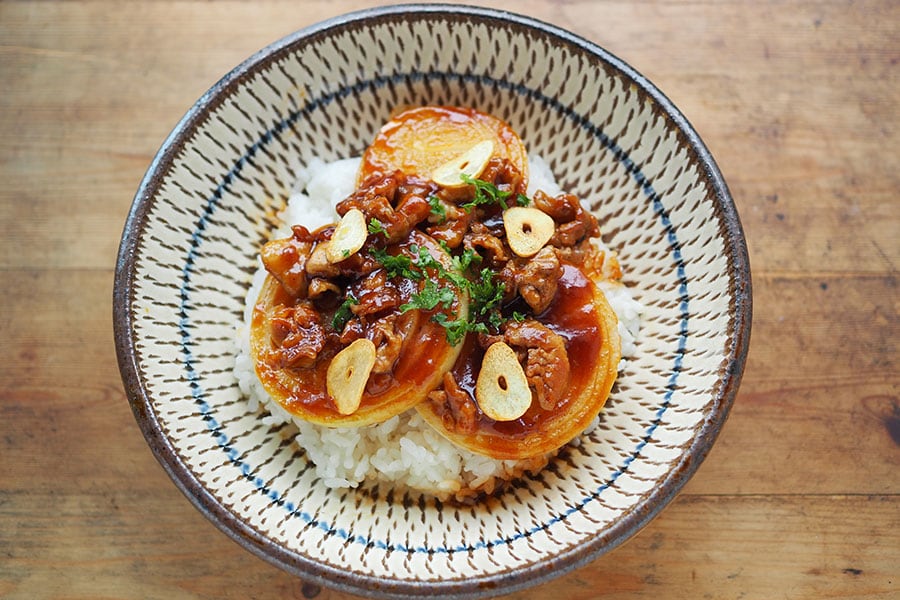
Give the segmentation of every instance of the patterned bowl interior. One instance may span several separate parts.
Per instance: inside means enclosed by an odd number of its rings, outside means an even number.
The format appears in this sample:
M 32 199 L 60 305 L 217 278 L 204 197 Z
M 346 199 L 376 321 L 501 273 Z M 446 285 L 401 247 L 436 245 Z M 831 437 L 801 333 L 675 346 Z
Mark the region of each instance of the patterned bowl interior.
M 161 149 L 138 193 L 124 233 L 116 276 L 115 321 L 120 367 L 137 418 L 158 459 L 185 494 L 220 528 L 253 552 L 294 573 L 343 590 L 386 597 L 432 593 L 470 598 L 510 591 L 555 576 L 598 556 L 633 534 L 674 496 L 708 451 L 725 417 L 740 379 L 749 336 L 750 290 L 745 248 L 737 215 L 713 161 L 687 122 L 652 85 L 608 53 L 572 35 L 526 18 L 480 9 L 432 6 L 377 9 L 337 19 L 298 33 L 262 51 L 224 78 L 188 113 Z M 474 106 L 504 118 L 520 133 L 530 151 L 546 158 L 563 187 L 579 196 L 599 217 L 607 244 L 619 250 L 627 281 L 646 308 L 637 353 L 620 377 L 597 428 L 577 447 L 566 448 L 540 475 L 523 478 L 501 495 L 464 507 L 379 490 L 335 491 L 323 487 L 284 427 L 267 427 L 243 400 L 232 374 L 235 332 L 260 245 L 268 238 L 300 166 L 317 156 L 327 160 L 358 155 L 396 107 L 430 103 Z

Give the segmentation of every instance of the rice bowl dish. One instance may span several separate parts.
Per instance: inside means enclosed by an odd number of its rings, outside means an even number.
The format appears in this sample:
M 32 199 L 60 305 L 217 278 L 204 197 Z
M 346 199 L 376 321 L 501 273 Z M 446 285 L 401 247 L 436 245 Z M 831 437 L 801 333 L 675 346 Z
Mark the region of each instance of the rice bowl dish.
M 538 472 L 547 462 L 546 456 L 523 460 L 501 460 L 483 456 L 456 446 L 430 428 L 414 410 L 407 411 L 380 424 L 356 428 L 322 427 L 291 414 L 268 394 L 256 375 L 250 349 L 249 323 L 267 271 L 260 263 L 247 294 L 243 320 L 236 325 L 235 377 L 252 410 L 260 410 L 263 422 L 273 425 L 292 425 L 285 435 L 291 436 L 315 466 L 316 473 L 326 486 L 333 488 L 354 488 L 365 483 L 394 485 L 398 493 L 408 490 L 433 496 L 441 500 L 473 501 L 478 494 L 490 494 L 521 474 Z M 317 157 L 299 171 L 286 207 L 278 214 L 283 226 L 273 233 L 273 238 L 290 235 L 290 224 L 303 224 L 311 229 L 328 225 L 340 219 L 334 207 L 353 192 L 353 182 L 362 160 L 357 157 L 325 163 Z M 626 360 L 635 352 L 642 308 L 625 285 L 607 282 L 601 287 L 619 319 L 618 332 L 622 341 L 622 369 Z M 529 155 L 529 197 L 539 189 L 553 195 L 563 193 L 549 166 L 541 157 Z M 598 423 L 596 417 L 585 433 Z
M 115 278 L 114 325 L 119 366 L 128 399 L 148 446 L 174 483 L 209 521 L 253 554 L 304 580 L 345 592 L 381 598 L 483 598 L 517 591 L 557 577 L 617 548 L 665 508 L 704 460 L 725 420 L 739 384 L 748 348 L 752 300 L 746 247 L 735 208 L 715 162 L 687 120 L 658 89 L 628 65 L 596 45 L 551 25 L 502 11 L 459 6 L 423 5 L 378 8 L 336 18 L 287 36 L 239 65 L 197 101 L 163 144 L 139 188 L 123 232 Z M 528 144 L 530 183 L 540 178 L 539 156 L 561 189 L 577 195 L 602 225 L 602 242 L 618 253 L 634 305 L 612 288 L 603 291 L 623 322 L 640 322 L 633 345 L 626 339 L 629 327 L 619 331 L 623 356 L 614 390 L 595 421 L 539 469 L 499 473 L 492 459 L 452 456 L 430 447 L 418 408 L 370 427 L 349 432 L 294 422 L 255 389 L 252 366 L 241 360 L 248 301 L 263 248 L 281 228 L 314 216 L 334 222 L 332 208 L 348 193 L 331 185 L 342 180 L 354 188 L 354 163 L 398 106 L 473 105 L 510 123 Z M 427 461 L 438 458 L 457 476 L 437 475 Z M 456 502 L 443 501 L 473 487 L 479 491 Z M 378 451 L 392 440 L 406 448 Z M 327 165 L 332 178 L 315 177 Z

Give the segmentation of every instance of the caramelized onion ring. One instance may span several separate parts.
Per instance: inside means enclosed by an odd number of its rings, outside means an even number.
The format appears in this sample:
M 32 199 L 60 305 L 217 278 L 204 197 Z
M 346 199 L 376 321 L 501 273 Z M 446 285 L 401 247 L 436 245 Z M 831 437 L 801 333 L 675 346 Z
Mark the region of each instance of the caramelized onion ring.
M 524 193 L 527 187 L 527 153 L 521 140 L 513 129 L 503 121 L 491 115 L 468 108 L 427 106 L 409 109 L 399 113 L 383 126 L 364 154 L 357 178 L 357 186 L 375 172 L 387 173 L 397 170 L 407 174 L 426 177 L 440 166 L 463 154 L 480 142 L 490 140 L 494 142 L 494 157 L 509 160 L 521 175 L 521 181 L 516 191 Z
M 503 423 L 490 420 L 475 404 L 474 430 L 465 431 L 452 428 L 453 420 L 443 418 L 447 408 L 430 399 L 416 406 L 418 413 L 435 429 L 454 443 L 476 453 L 498 459 L 521 459 L 540 456 L 555 451 L 583 432 L 603 407 L 617 376 L 621 345 L 617 329 L 618 319 L 601 291 L 590 277 L 571 264 L 565 264 L 557 298 L 539 319 L 566 339 L 572 368 L 568 388 L 555 409 L 544 410 L 535 398 L 524 416 L 517 420 Z M 471 391 L 481 359 L 477 346 L 470 337 L 465 350 L 451 372 L 461 388 Z
M 330 426 L 360 426 L 384 421 L 420 403 L 453 365 L 460 353 L 462 345 L 451 346 L 447 341 L 444 328 L 429 319 L 436 311 L 444 312 L 448 319 L 455 320 L 468 312 L 468 298 L 465 293 L 458 295 L 450 308 L 443 310 L 439 305 L 434 311 L 410 310 L 397 318 L 413 319 L 403 340 L 400 352 L 391 372 L 370 377 L 358 409 L 348 415 L 341 415 L 325 388 L 326 372 L 331 360 L 343 347 L 336 334 L 330 335 L 314 364 L 308 367 L 288 368 L 279 364 L 277 346 L 272 337 L 272 321 L 283 306 L 293 306 L 295 299 L 289 296 L 275 278 L 268 274 L 253 312 L 251 323 L 251 351 L 259 379 L 270 396 L 289 412 L 310 422 Z M 400 247 L 408 249 L 412 243 L 426 249 L 448 269 L 452 268 L 450 258 L 434 239 L 414 230 Z M 404 286 L 402 302 L 409 302 L 409 296 L 424 285 L 421 281 Z M 371 334 L 375 323 L 367 323 L 363 335 Z M 429 272 L 442 285 L 451 285 L 437 274 Z

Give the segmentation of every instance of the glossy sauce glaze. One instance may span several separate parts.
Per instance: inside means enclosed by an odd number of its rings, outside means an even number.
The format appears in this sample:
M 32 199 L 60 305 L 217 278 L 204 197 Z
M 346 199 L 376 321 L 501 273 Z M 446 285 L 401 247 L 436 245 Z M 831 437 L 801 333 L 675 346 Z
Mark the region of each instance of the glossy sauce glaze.
M 617 317 L 594 281 L 594 273 L 565 262 L 556 296 L 550 306 L 538 316 L 541 323 L 564 339 L 570 365 L 569 376 L 564 395 L 553 408 L 544 410 L 535 398 L 522 418 L 500 423 L 489 418 L 476 406 L 475 389 L 483 353 L 476 338 L 470 335 L 462 354 L 451 370 L 459 388 L 470 400 L 475 412 L 475 426 L 473 430 L 456 428 L 448 410 L 460 410 L 447 406 L 441 398 L 435 398 L 416 406 L 417 411 L 433 427 L 454 443 L 476 453 L 496 459 L 524 459 L 549 455 L 582 433 L 601 410 L 617 377 L 617 369 L 620 358 L 620 341 L 617 329 Z
M 571 367 L 567 395 L 552 411 L 543 410 L 536 401 L 523 416 L 513 421 L 499 422 L 486 417 L 478 408 L 478 429 L 480 433 L 511 440 L 521 439 L 540 430 L 549 422 L 565 414 L 570 407 L 570 403 L 585 387 L 595 367 L 594 363 L 605 341 L 594 302 L 593 284 L 576 266 L 564 264 L 557 294 L 549 308 L 537 317 L 539 321 L 564 338 Z M 473 339 L 469 339 L 452 371 L 459 386 L 473 398 L 483 351 Z
M 357 176 L 357 190 L 335 206 L 344 234 L 356 222 L 359 244 L 342 256 L 332 252 L 325 269 L 304 236 L 263 249 L 265 268 L 289 291 L 285 296 L 269 278 L 253 316 L 250 342 L 260 379 L 269 393 L 290 412 L 312 422 L 332 426 L 357 426 L 381 422 L 414 406 L 429 425 L 459 446 L 494 459 L 521 459 L 547 455 L 583 432 L 602 407 L 616 378 L 620 351 L 615 314 L 595 284 L 603 275 L 592 270 L 604 257 L 589 239 L 600 235 L 597 220 L 573 194 L 524 196 L 527 189 L 527 153 L 516 133 L 504 121 L 468 108 L 433 106 L 408 109 L 392 117 L 365 151 Z M 328 327 L 336 308 L 319 302 L 321 289 L 337 294 L 336 300 L 357 319 Z M 350 403 L 333 381 L 364 370 L 366 379 L 357 378 Z M 409 236 L 428 239 L 432 258 L 446 263 L 437 265 L 409 245 Z M 406 243 L 406 259 L 385 255 Z M 369 278 L 369 267 L 384 269 L 379 280 Z M 409 269 L 409 260 L 429 269 L 429 273 Z M 337 356 L 355 344 L 368 358 L 350 352 Z M 512 398 L 514 410 L 494 410 Z M 309 258 L 302 267 L 291 253 Z M 430 309 L 442 301 L 442 315 Z M 355 295 L 356 284 L 370 296 Z M 541 239 L 533 249 L 522 244 Z M 319 313 L 309 317 L 310 302 Z M 355 343 L 362 336 L 372 343 Z
M 347 345 L 330 325 L 338 306 L 318 307 L 319 319 L 328 331 L 325 344 L 312 365 L 297 367 L 280 364 L 277 342 L 273 338 L 273 315 L 283 308 L 294 306 L 297 300 L 269 275 L 266 280 L 251 317 L 251 335 L 257 376 L 272 397 L 291 413 L 321 424 L 356 424 L 355 419 L 367 421 L 377 415 L 379 421 L 387 419 L 419 402 L 430 389 L 437 385 L 441 373 L 455 361 L 460 349 L 447 343 L 445 329 L 430 319 L 440 310 L 452 319 L 467 307 L 466 298 L 459 298 L 448 308 L 437 307 L 429 311 L 419 309 L 403 312 L 395 308 L 378 315 L 396 313 L 398 323 L 404 323 L 407 334 L 403 336 L 401 349 L 389 373 L 371 373 L 358 409 L 352 418 L 343 418 L 337 412 L 333 398 L 326 391 L 326 374 L 332 358 Z M 407 241 L 393 246 L 389 252 L 411 254 L 410 246 L 427 248 L 438 257 L 442 251 L 435 241 L 420 233 L 414 232 Z M 387 285 L 398 292 L 401 305 L 409 302 L 412 295 L 421 289 L 422 283 L 404 278 L 388 278 Z M 371 337 L 371 323 L 364 325 L 359 337 Z M 439 278 L 435 272 L 429 270 L 428 276 Z

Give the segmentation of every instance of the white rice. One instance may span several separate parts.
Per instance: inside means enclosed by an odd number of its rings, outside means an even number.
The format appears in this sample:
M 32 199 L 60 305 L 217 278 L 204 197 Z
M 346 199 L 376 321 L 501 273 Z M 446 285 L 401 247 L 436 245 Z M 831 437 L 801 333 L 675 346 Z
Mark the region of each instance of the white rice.
M 310 423 L 289 413 L 268 395 L 256 375 L 250 351 L 249 325 L 251 313 L 266 274 L 260 263 L 247 294 L 243 321 L 236 326 L 236 356 L 234 373 L 241 391 L 247 397 L 251 410 L 258 411 L 263 422 L 269 425 L 292 423 L 296 429 L 295 440 L 315 466 L 316 474 L 326 486 L 334 488 L 355 488 L 366 482 L 388 482 L 397 488 L 427 493 L 443 499 L 452 498 L 464 500 L 480 492 L 492 493 L 496 485 L 528 471 L 535 471 L 543 467 L 548 458 L 544 457 L 522 461 L 490 459 L 458 447 L 427 425 L 414 409 L 379 424 L 356 428 L 331 428 Z M 355 158 L 326 163 L 316 158 L 298 174 L 295 187 L 281 216 L 284 226 L 272 238 L 289 236 L 291 224 L 303 224 L 311 230 L 338 221 L 335 205 L 352 192 L 360 159 Z M 602 289 L 619 319 L 623 361 L 635 353 L 642 308 L 625 285 L 611 282 L 603 284 Z M 561 192 L 546 162 L 536 155 L 529 158 L 529 197 L 539 188 L 554 196 Z M 595 419 L 585 432 L 594 428 L 599 419 Z

